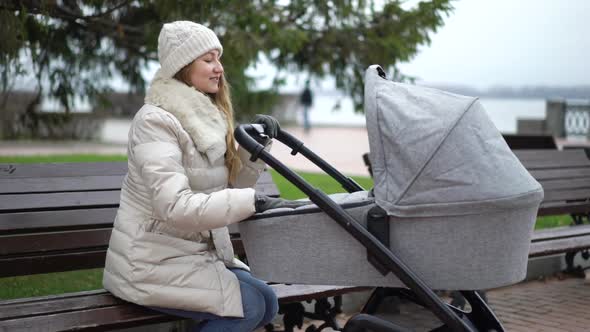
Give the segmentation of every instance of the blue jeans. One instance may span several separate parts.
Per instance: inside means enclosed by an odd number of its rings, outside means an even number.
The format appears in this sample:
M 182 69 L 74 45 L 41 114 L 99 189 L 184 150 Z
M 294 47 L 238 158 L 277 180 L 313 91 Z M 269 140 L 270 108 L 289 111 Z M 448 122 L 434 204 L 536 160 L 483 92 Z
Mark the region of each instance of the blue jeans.
M 238 278 L 240 285 L 240 289 L 244 314 L 243 318 L 222 317 L 210 313 L 202 312 L 196 312 L 174 309 L 154 307 L 150 307 L 151 309 L 175 316 L 191 319 L 200 322 L 194 331 L 206 332 L 219 331 L 231 332 L 234 331 L 238 332 L 252 331 L 270 323 L 278 311 L 278 301 L 276 296 L 272 289 L 262 281 L 255 278 L 247 271 L 239 269 L 230 269 Z

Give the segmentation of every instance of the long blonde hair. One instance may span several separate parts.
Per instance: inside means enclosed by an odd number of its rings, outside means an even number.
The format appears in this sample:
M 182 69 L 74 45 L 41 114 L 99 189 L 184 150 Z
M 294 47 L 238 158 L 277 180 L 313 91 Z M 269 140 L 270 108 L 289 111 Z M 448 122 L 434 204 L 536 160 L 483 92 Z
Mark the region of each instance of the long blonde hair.
M 230 183 L 234 183 L 241 168 L 242 164 L 238 156 L 234 134 L 234 117 L 229 84 L 222 73 L 219 83 L 219 89 L 217 93 L 213 94 L 207 94 L 211 99 L 214 104 L 226 116 L 228 131 L 226 135 L 226 144 L 227 148 L 225 156 L 225 165 L 228 170 L 228 179 Z M 190 79 L 190 67 L 192 63 L 191 62 L 175 74 L 174 78 L 190 86 L 192 86 Z

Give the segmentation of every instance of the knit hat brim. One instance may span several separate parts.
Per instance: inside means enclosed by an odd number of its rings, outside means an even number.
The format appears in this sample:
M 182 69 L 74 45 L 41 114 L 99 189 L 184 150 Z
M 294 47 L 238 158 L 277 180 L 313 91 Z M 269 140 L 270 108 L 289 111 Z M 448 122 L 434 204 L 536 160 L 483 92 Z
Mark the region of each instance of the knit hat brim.
M 197 58 L 212 50 L 219 50 L 219 57 L 223 52 L 223 48 L 217 36 L 211 30 L 207 29 L 196 33 L 194 33 L 170 54 L 165 59 L 161 59 L 161 67 L 160 74 L 164 77 L 171 78 L 181 69 Z

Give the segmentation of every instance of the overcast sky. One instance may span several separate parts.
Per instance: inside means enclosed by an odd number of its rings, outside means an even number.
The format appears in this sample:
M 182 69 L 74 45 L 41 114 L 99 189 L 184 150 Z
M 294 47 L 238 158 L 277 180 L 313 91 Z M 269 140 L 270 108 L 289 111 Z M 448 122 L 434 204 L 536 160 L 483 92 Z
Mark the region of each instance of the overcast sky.
M 455 11 L 445 19 L 445 25 L 432 35 L 432 43 L 428 46 L 422 47 L 418 55 L 411 62 L 399 66 L 405 74 L 417 76 L 426 82 L 439 83 L 455 83 L 485 87 L 497 85 L 590 85 L 590 0 L 459 0 L 454 2 Z
M 403 73 L 416 77 L 421 81 L 429 83 L 445 83 L 466 85 L 481 88 L 493 87 L 498 85 L 520 87 L 530 85 L 568 86 L 575 85 L 590 85 L 590 0 L 457 0 L 453 2 L 455 9 L 445 20 L 445 24 L 438 31 L 431 34 L 431 43 L 421 47 L 417 55 L 410 61 L 399 66 Z M 303 85 L 304 77 L 295 75 L 288 75 L 286 85 L 280 89 L 286 92 L 294 92 L 300 90 Z M 261 75 L 266 77 L 258 82 L 260 87 L 269 86 L 272 76 L 269 65 L 263 65 L 250 72 L 257 76 Z M 329 90 L 334 86 L 333 81 L 328 79 L 321 82 L 315 81 L 313 85 Z M 408 0 L 405 6 L 412 7 L 419 0 Z
M 536 85 L 555 85 L 559 86 L 590 85 L 590 0 L 457 0 L 453 2 L 455 9 L 445 20 L 444 26 L 431 35 L 432 44 L 421 47 L 414 59 L 400 65 L 402 72 L 429 83 L 447 83 L 467 85 L 483 88 L 499 85 L 515 86 Z M 269 86 L 273 76 L 271 66 L 263 64 L 251 69 L 251 73 L 262 78 L 257 84 L 261 87 Z M 280 90 L 293 92 L 301 90 L 304 80 L 302 76 L 288 75 L 287 84 Z M 330 79 L 320 83 L 316 81 L 312 84 L 329 90 L 334 86 Z M 146 73 L 145 77 L 150 80 L 158 66 L 154 64 Z M 407 0 L 406 6 L 413 6 L 419 0 Z M 114 87 L 126 86 L 118 80 L 114 80 Z

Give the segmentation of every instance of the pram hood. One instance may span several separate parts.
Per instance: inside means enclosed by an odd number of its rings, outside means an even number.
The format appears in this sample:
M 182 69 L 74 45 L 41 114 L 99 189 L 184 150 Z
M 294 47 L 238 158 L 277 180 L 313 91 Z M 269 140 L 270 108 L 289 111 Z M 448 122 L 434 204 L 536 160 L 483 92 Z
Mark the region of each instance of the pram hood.
M 477 98 L 457 95 L 434 89 L 389 81 L 380 77 L 377 70 L 379 66 L 374 65 L 368 68 L 365 74 L 365 110 L 370 149 L 370 157 L 375 185 L 374 193 L 377 204 L 386 210 L 390 216 L 417 217 L 478 214 L 507 209 L 516 209 L 539 205 L 543 197 L 542 187 L 527 171 L 512 152 L 489 118 Z

